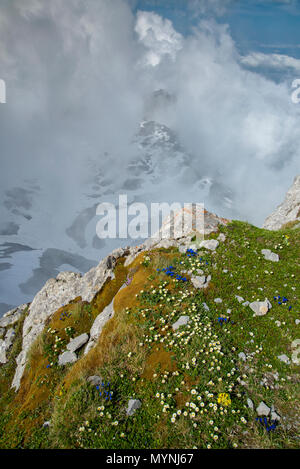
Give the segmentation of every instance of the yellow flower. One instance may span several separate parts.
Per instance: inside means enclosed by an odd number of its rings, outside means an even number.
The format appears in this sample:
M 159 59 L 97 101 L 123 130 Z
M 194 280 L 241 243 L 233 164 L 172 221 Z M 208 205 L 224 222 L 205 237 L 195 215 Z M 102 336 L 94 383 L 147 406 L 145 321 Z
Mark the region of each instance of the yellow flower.
M 230 406 L 231 404 L 231 400 L 229 394 L 225 393 L 219 393 L 218 398 L 218 403 L 225 406 Z

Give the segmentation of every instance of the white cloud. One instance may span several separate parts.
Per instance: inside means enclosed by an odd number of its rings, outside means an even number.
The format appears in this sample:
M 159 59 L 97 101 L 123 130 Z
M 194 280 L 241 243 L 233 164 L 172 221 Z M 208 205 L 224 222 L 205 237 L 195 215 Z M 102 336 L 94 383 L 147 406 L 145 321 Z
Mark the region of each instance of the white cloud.
M 182 35 L 175 31 L 170 20 L 164 19 L 154 12 L 138 11 L 137 14 L 137 19 L 135 27 L 135 30 L 138 36 L 139 40 L 145 47 L 147 51 L 143 60 L 145 65 L 158 66 L 162 60 L 166 55 L 174 61 L 177 53 L 182 47 Z
M 300 150 L 299 127 L 300 107 L 292 103 L 290 85 L 286 83 L 277 84 L 263 76 L 245 69 L 240 65 L 238 52 L 227 28 L 212 21 L 206 22 L 201 21 L 194 35 L 185 39 L 182 50 L 176 62 L 169 70 L 165 86 L 178 96 L 168 123 L 179 133 L 181 140 L 191 153 L 199 156 L 199 167 L 221 174 L 224 182 L 228 183 L 237 193 L 239 208 L 246 217 L 253 222 L 260 223 L 267 214 L 279 203 L 295 174 L 299 173 Z
M 271 68 L 282 70 L 289 69 L 287 68 L 293 69 L 300 72 L 300 60 L 290 56 L 282 54 L 266 54 L 258 52 L 253 52 L 246 56 L 241 57 L 241 63 L 246 66 L 256 68 L 261 66 Z
M 225 184 L 232 187 L 237 195 L 241 213 L 258 224 L 280 200 L 299 168 L 300 153 L 299 136 L 300 107 L 291 102 L 291 89 L 287 83 L 277 84 L 241 65 L 239 54 L 227 27 L 211 21 L 201 21 L 192 34 L 184 39 L 174 28 L 170 21 L 150 12 L 138 12 L 136 19 L 123 0 L 76 0 L 69 2 L 62 0 L 16 0 L 1 6 L 0 53 L 1 78 L 7 83 L 7 103 L 0 117 L 1 161 L 1 185 L 18 184 L 17 179 L 23 177 L 53 177 L 59 191 L 71 191 L 86 173 L 86 160 L 93 157 L 101 167 L 104 150 L 114 155 L 116 173 L 120 174 L 132 154 L 128 145 L 142 118 L 145 99 L 156 89 L 164 89 L 177 98 L 167 109 L 157 111 L 156 119 L 177 131 L 182 142 L 191 154 L 195 155 L 197 166 L 203 174 L 219 173 Z M 171 187 L 175 200 L 184 199 L 185 193 Z M 142 62 L 151 66 L 144 67 L 136 66 Z M 274 61 L 274 55 L 267 60 Z

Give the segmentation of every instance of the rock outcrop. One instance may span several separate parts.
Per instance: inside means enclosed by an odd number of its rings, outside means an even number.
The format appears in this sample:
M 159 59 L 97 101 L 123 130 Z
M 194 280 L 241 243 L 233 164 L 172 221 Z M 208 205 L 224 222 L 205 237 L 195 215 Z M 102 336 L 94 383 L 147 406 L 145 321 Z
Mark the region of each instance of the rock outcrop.
M 5 339 L 0 339 L 0 364 L 4 364 L 7 363 L 7 358 L 6 354 L 13 342 L 15 334 L 15 332 L 13 328 L 9 328 L 7 332 L 4 338 Z
M 278 230 L 284 225 L 290 222 L 299 221 L 300 226 L 300 174 L 295 179 L 292 186 L 291 186 L 286 195 L 285 199 L 270 216 L 267 217 L 264 223 L 263 228 L 271 230 Z
M 265 301 L 255 301 L 249 304 L 249 306 L 252 310 L 254 313 L 253 317 L 254 316 L 262 316 L 266 314 L 272 307 L 272 306 L 268 299 L 265 299 Z
M 96 318 L 91 328 L 90 333 L 90 339 L 85 348 L 84 353 L 85 354 L 87 354 L 96 344 L 100 336 L 103 329 L 103 328 L 109 319 L 113 317 L 114 313 L 113 302 L 113 300 Z
M 16 359 L 17 365 L 12 385 L 15 390 L 19 389 L 26 363 L 26 358 L 30 347 L 38 336 L 43 330 L 47 319 L 57 310 L 76 298 L 81 297 L 83 301 L 91 302 L 107 280 L 114 278 L 114 268 L 118 259 L 126 256 L 125 266 L 129 265 L 141 252 L 151 249 L 163 247 L 168 248 L 172 246 L 189 246 L 194 235 L 200 233 L 200 242 L 204 236 L 217 231 L 220 225 L 226 225 L 229 221 L 205 210 L 200 206 L 193 204 L 190 209 L 185 208 L 167 217 L 158 233 L 139 246 L 116 249 L 96 266 L 82 276 L 81 274 L 72 272 L 62 272 L 54 279 L 49 279 L 41 290 L 36 295 L 31 304 L 23 325 L 23 335 L 22 350 Z M 90 350 L 98 339 L 105 322 L 113 315 L 112 303 L 98 316 L 90 333 L 90 339 L 86 346 L 85 353 Z M 6 326 L 12 324 L 17 316 L 21 315 L 19 309 L 26 305 L 4 315 L 3 320 Z M 213 248 L 219 242 L 213 241 Z
M 28 304 L 23 304 L 14 309 L 9 311 L 3 315 L 3 316 L 0 320 L 0 328 L 5 328 L 9 326 L 11 326 L 17 323 L 25 309 L 27 308 Z
M 62 272 L 54 279 L 49 279 L 41 290 L 37 294 L 30 305 L 29 312 L 24 321 L 22 349 L 16 360 L 17 366 L 12 385 L 17 391 L 19 389 L 21 380 L 26 364 L 26 356 L 30 347 L 39 334 L 43 331 L 46 320 L 57 310 L 77 297 L 81 297 L 83 301 L 90 302 L 101 289 L 105 282 L 109 279 L 113 278 L 113 272 L 117 259 L 130 253 L 130 248 L 119 248 L 114 251 L 108 256 L 102 260 L 99 264 L 84 275 L 71 272 Z

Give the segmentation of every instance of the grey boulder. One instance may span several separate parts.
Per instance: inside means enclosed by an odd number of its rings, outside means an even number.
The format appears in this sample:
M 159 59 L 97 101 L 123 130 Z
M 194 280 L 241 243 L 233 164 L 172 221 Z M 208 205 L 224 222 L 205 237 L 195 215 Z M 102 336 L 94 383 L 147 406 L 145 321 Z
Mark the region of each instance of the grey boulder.
M 206 281 L 206 276 L 204 275 L 202 276 L 196 276 L 191 278 L 191 281 L 194 287 L 198 289 L 203 288 L 205 287 Z
M 279 261 L 279 257 L 278 254 L 274 253 L 269 249 L 262 249 L 261 252 L 264 256 L 265 260 L 274 261 L 272 262 L 277 262 Z
M 178 328 L 182 326 L 187 325 L 190 319 L 189 316 L 181 316 L 172 326 L 173 330 L 177 330 Z
M 270 414 L 271 410 L 262 400 L 256 410 L 258 416 L 268 416 Z
M 248 408 L 250 408 L 252 410 L 254 409 L 254 405 L 252 400 L 249 398 L 247 398 L 247 402 Z
M 16 308 L 7 312 L 3 316 L 0 320 L 0 327 L 2 328 L 10 326 L 16 323 L 20 318 L 23 312 L 28 305 L 29 304 L 23 304 Z
M 215 298 L 214 301 L 215 303 L 219 304 L 223 302 L 224 301 L 220 298 Z
M 87 378 L 87 382 L 91 384 L 92 385 L 96 386 L 100 386 L 103 382 L 103 380 L 100 376 L 96 375 L 92 375 L 94 376 L 91 376 Z
M 245 301 L 243 297 L 236 295 L 235 296 L 235 297 L 239 303 L 241 303 Z
M 246 356 L 244 352 L 240 352 L 238 355 L 238 356 L 241 360 L 246 361 Z
M 77 357 L 75 353 L 70 351 L 66 351 L 59 355 L 59 359 L 58 362 L 59 366 L 64 366 L 67 364 L 74 363 L 77 361 Z
M 284 354 L 281 355 L 277 357 L 281 362 L 287 363 L 285 364 L 290 364 L 290 360 L 288 356 Z
M 266 314 L 272 307 L 272 306 L 268 299 L 265 299 L 265 301 L 256 301 L 249 304 L 249 306 L 254 313 L 255 313 L 254 316 L 262 316 Z
M 85 348 L 84 352 L 85 356 L 96 344 L 100 336 L 105 325 L 108 321 L 108 320 L 114 316 L 113 299 L 112 302 L 106 307 L 104 309 L 96 318 L 91 328 L 90 333 L 90 339 Z
M 87 333 L 83 333 L 70 341 L 69 344 L 68 343 L 66 347 L 70 352 L 74 352 L 79 349 L 89 340 L 89 336 Z
M 15 336 L 15 332 L 13 328 L 10 328 L 6 333 L 5 337 L 4 339 L 0 339 L 0 364 L 6 364 L 8 360 L 6 354 L 13 342 Z
M 132 416 L 135 412 L 135 411 L 141 407 L 141 401 L 137 399 L 130 399 L 128 403 L 128 406 L 126 412 L 127 416 Z
M 219 246 L 219 241 L 215 239 L 211 239 L 209 240 L 204 240 L 200 242 L 200 248 L 204 248 L 208 250 L 215 251 L 218 246 Z

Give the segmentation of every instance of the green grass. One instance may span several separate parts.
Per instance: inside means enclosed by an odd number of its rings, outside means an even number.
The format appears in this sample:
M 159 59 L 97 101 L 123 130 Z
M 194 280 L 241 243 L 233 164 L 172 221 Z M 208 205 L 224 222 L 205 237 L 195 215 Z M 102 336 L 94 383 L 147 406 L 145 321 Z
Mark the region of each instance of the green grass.
M 106 325 L 96 347 L 86 356 L 64 370 L 56 366 L 57 357 L 70 337 L 88 331 L 93 320 L 112 299 L 129 272 L 120 267 L 114 284 L 108 285 L 91 304 L 75 302 L 68 306 L 71 316 L 60 324 L 60 309 L 53 317 L 31 351 L 28 370 L 21 391 L 15 396 L 8 390 L 14 367 L 12 363 L 20 347 L 20 338 L 15 343 L 10 363 L 0 368 L 1 402 L 0 447 L 53 448 L 273 448 L 299 448 L 300 410 L 299 365 L 282 363 L 277 356 L 285 353 L 291 360 L 293 340 L 300 339 L 300 326 L 294 323 L 299 318 L 300 230 L 292 227 L 276 232 L 259 229 L 249 224 L 236 221 L 220 229 L 227 236 L 214 253 L 203 250 L 197 258 L 189 258 L 175 248 L 155 250 L 140 255 L 130 267 L 131 284 L 117 293 L 114 303 L 115 315 Z M 213 277 L 207 290 L 195 290 L 190 281 L 184 283 L 170 278 L 161 269 L 173 264 L 177 273 L 200 269 Z M 267 432 L 255 418 L 257 414 L 247 406 L 247 397 L 252 400 L 256 409 L 261 400 L 281 414 L 281 420 L 274 432 Z M 264 316 L 254 317 L 252 309 L 237 302 L 236 294 L 247 301 L 270 299 L 273 308 Z M 85 379 L 91 374 L 99 374 L 112 394 L 110 401 Z M 141 399 L 142 405 L 131 418 L 125 414 L 129 398 Z M 279 263 L 266 261 L 261 252 L 266 247 L 280 255 Z M 189 315 L 190 322 L 175 332 L 171 325 L 182 315 Z M 279 295 L 288 297 L 288 305 L 280 305 L 273 299 Z M 50 429 L 41 427 L 44 420 L 51 420 Z M 238 357 L 240 351 L 247 355 L 246 363 Z M 228 323 L 219 324 L 218 317 L 228 318 Z M 54 364 L 45 371 L 45 362 Z M 214 298 L 222 298 L 222 303 L 215 303 Z M 225 394 L 227 401 L 222 404 L 221 396 Z M 208 312 L 203 306 L 204 301 L 210 307 Z M 54 341 L 55 334 L 62 339 Z

